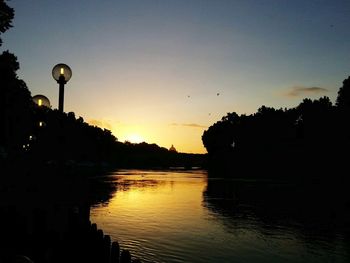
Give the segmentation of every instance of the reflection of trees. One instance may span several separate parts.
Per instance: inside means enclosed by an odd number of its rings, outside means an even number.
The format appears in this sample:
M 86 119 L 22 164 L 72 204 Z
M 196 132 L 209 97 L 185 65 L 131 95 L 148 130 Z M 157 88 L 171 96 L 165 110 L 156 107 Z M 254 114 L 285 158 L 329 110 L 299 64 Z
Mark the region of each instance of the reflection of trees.
M 162 184 L 166 182 L 164 181 L 149 179 L 123 179 L 121 180 L 117 180 L 117 190 L 126 191 L 137 188 L 152 188 L 156 187 L 160 184 Z
M 272 181 L 213 179 L 209 179 L 206 189 L 203 194 L 203 205 L 209 209 L 213 214 L 222 219 L 228 230 L 237 228 L 237 225 L 244 228 L 250 228 L 253 224 L 259 231 L 272 230 L 289 229 L 298 234 L 303 238 L 311 238 L 317 236 L 321 236 L 331 240 L 338 234 L 345 235 L 350 223 L 350 212 L 348 208 L 350 203 L 350 199 L 347 194 L 347 187 L 333 184 L 293 184 L 289 183 Z
M 90 203 L 92 206 L 95 205 L 107 205 L 111 199 L 116 193 L 117 189 L 117 185 L 112 178 L 111 178 L 107 176 L 102 177 L 98 176 L 100 177 L 91 178 L 90 181 L 90 193 L 89 191 L 90 199 Z
M 111 199 L 116 195 L 118 191 L 128 191 L 134 189 L 138 189 L 155 188 L 161 184 L 165 184 L 167 181 L 159 180 L 143 178 L 144 179 L 137 179 L 121 177 L 117 178 L 113 176 L 104 176 L 102 177 L 101 176 L 90 179 L 90 190 L 91 205 L 95 205 L 100 204 L 104 205 L 108 204 Z

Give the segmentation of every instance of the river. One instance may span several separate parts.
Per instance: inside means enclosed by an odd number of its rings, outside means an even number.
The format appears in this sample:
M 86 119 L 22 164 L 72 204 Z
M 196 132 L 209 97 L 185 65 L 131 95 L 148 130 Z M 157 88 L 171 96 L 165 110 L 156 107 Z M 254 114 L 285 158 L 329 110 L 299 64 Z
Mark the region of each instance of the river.
M 337 262 L 349 262 L 350 257 L 349 234 L 341 227 L 335 226 L 328 220 L 319 224 L 302 220 L 288 209 L 277 209 L 271 210 L 256 202 L 237 202 L 237 196 L 231 189 L 230 183 L 237 186 L 237 182 L 229 183 L 224 179 L 209 179 L 206 171 L 199 170 L 191 171 L 158 171 L 136 170 L 119 170 L 102 178 L 115 186 L 108 199 L 102 199 L 92 206 L 90 214 L 91 221 L 95 223 L 115 240 L 119 241 L 122 248 L 130 250 L 131 254 L 141 258 L 143 262 L 187 262 L 191 263 L 202 262 Z M 247 196 L 251 190 L 244 190 Z M 217 192 L 218 182 L 221 187 Z

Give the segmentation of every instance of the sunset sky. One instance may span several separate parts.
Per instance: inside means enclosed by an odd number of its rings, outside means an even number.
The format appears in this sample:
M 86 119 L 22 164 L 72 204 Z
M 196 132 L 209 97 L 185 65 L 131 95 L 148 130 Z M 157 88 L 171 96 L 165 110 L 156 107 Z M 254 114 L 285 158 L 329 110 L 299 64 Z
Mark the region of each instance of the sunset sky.
M 58 86 L 51 76 L 52 67 L 58 63 L 67 63 L 74 73 L 65 90 L 65 112 L 72 111 L 89 123 L 112 130 L 113 134 L 121 141 L 128 140 L 134 142 L 144 141 L 168 148 L 173 144 L 180 152 L 205 153 L 201 140 L 202 132 L 229 112 L 251 114 L 262 105 L 277 107 L 295 107 L 304 97 L 315 98 L 327 95 L 334 102 L 343 80 L 350 75 L 350 0 L 328 0 L 240 0 L 91 0 L 12 0 L 7 3 L 15 9 L 14 27 L 2 36 L 4 42 L 1 51 L 8 49 L 17 56 L 21 66 L 18 76 L 25 81 L 33 95 L 44 94 L 50 99 L 54 109 L 58 106 Z

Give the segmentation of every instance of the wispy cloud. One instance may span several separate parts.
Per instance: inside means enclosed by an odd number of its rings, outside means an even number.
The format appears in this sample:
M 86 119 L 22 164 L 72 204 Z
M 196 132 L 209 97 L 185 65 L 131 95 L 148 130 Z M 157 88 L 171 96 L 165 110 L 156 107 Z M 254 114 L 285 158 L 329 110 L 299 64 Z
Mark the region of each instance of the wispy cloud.
M 169 125 L 174 126 L 181 126 L 185 127 L 200 128 L 207 128 L 207 126 L 199 125 L 201 124 L 191 123 L 181 123 L 183 124 L 176 123 L 172 123 Z
M 292 88 L 291 86 L 285 95 L 289 97 L 298 97 L 308 95 L 315 95 L 325 93 L 327 93 L 329 90 L 325 88 L 319 87 L 315 87 L 297 86 L 293 86 Z
M 112 126 L 109 121 L 103 120 L 90 119 L 89 121 L 88 119 L 88 123 L 91 125 L 97 126 L 101 128 L 106 128 L 104 129 L 112 130 Z

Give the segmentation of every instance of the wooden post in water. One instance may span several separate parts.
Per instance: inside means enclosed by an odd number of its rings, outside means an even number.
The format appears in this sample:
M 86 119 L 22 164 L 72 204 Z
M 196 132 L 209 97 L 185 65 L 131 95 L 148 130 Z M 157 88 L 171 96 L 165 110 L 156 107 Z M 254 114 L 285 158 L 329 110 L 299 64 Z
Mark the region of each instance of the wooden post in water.
M 99 242 L 103 241 L 104 233 L 103 235 L 103 230 L 99 229 L 97 231 L 97 239 Z
M 131 256 L 129 251 L 128 250 L 124 250 L 121 252 L 120 263 L 131 263 Z
M 101 262 L 106 263 L 110 263 L 111 246 L 111 239 L 109 235 L 105 235 L 103 239 L 103 261 Z
M 111 263 L 119 263 L 120 261 L 119 262 L 120 248 L 119 243 L 116 241 L 115 240 L 112 244 L 111 251 Z
M 98 254 L 96 250 L 97 240 L 97 226 L 94 222 L 91 226 L 89 236 L 90 234 L 89 241 L 89 247 L 90 261 L 88 262 L 97 262 L 98 258 Z
M 97 227 L 96 223 L 94 223 L 91 225 L 90 232 L 91 238 L 94 239 L 96 237 L 97 233 Z
M 103 262 L 104 250 L 104 237 L 103 230 L 99 229 L 97 231 L 97 237 L 95 249 L 97 253 L 97 262 Z

